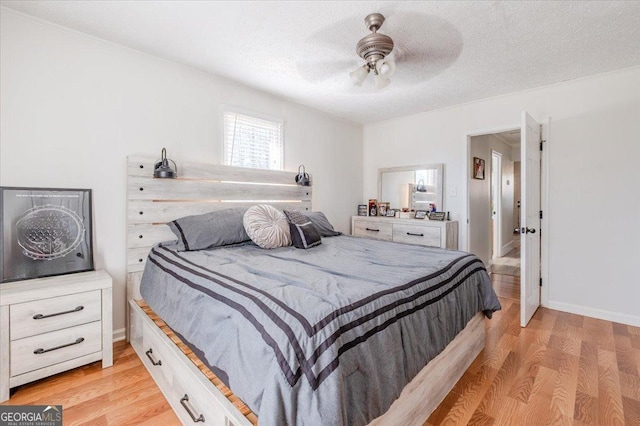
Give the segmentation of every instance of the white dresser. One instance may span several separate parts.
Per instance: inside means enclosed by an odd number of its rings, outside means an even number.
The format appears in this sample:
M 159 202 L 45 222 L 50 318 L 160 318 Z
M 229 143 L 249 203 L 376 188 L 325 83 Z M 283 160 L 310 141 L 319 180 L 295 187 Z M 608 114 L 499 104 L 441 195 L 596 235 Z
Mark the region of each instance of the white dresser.
M 0 402 L 8 400 L 11 388 L 89 363 L 101 360 L 103 369 L 113 364 L 112 345 L 112 278 L 104 271 L 93 271 L 36 279 L 19 281 L 0 284 Z
M 405 219 L 370 216 L 352 216 L 352 235 L 355 236 L 411 244 L 430 246 L 443 248 L 457 250 L 458 246 L 458 221 L 431 221 L 427 219 Z

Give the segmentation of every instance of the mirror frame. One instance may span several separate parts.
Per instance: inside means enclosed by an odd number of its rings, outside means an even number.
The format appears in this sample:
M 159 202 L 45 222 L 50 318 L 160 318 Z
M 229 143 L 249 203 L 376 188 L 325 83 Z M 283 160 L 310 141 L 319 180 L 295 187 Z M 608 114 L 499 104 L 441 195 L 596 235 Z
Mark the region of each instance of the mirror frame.
M 441 201 L 438 207 L 438 211 L 445 211 L 444 186 L 444 163 L 437 163 L 433 164 L 427 164 L 411 166 L 404 166 L 381 168 L 378 169 L 378 202 L 386 201 L 381 199 L 382 195 L 382 174 L 386 172 L 394 172 L 411 171 L 429 169 L 435 169 L 437 170 L 439 186 L 436 193 L 437 199 Z

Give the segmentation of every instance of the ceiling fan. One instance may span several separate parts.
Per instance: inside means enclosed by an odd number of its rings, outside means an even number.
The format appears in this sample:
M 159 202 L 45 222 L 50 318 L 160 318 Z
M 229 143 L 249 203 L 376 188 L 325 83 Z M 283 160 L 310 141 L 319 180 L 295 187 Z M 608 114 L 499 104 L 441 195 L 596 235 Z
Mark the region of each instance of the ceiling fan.
M 366 28 L 372 31 L 359 41 L 362 32 L 352 25 L 357 16 L 350 15 L 333 22 L 329 22 L 304 40 L 306 56 L 301 57 L 296 63 L 296 68 L 303 79 L 327 90 L 333 90 L 338 93 L 361 96 L 367 94 L 377 93 L 381 95 L 390 91 L 375 89 L 389 85 L 391 78 L 397 90 L 406 90 L 410 87 L 423 84 L 446 69 L 455 62 L 462 50 L 463 42 L 460 32 L 451 23 L 433 14 L 415 13 L 390 10 L 383 16 L 378 13 L 369 15 L 365 20 Z M 378 32 L 384 21 L 384 31 L 393 35 L 393 39 Z M 376 47 L 376 39 L 380 40 L 383 48 Z M 397 62 L 399 71 L 393 74 Z M 349 79 L 349 72 L 357 66 L 354 71 Z M 378 78 L 366 78 L 370 74 Z M 344 40 L 354 40 L 347 44 Z M 373 32 L 372 24 L 377 28 Z M 358 56 L 353 55 L 355 49 Z
M 396 68 L 396 64 L 388 55 L 393 51 L 394 45 L 393 41 L 389 36 L 377 32 L 385 21 L 385 17 L 379 13 L 373 13 L 366 16 L 364 21 L 366 28 L 372 32 L 358 41 L 356 48 L 356 53 L 367 62 L 353 71 L 349 74 L 354 84 L 360 87 L 372 70 L 375 76 L 375 88 L 381 89 L 389 85 L 391 81 L 390 78 L 394 73 Z

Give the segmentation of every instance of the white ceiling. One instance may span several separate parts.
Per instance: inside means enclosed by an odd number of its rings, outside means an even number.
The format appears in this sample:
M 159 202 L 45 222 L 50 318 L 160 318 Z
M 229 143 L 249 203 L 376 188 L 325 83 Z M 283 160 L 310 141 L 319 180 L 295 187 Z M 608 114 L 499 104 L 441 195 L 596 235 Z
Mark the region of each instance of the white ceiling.
M 513 131 L 509 131 L 498 133 L 492 134 L 497 138 L 506 144 L 513 148 L 521 147 L 521 134 L 520 130 L 515 130 Z
M 367 123 L 541 86 L 640 64 L 640 2 L 597 1 L 550 2 L 483 1 L 461 2 L 362 2 L 181 1 L 0 1 L 2 5 L 88 34 L 203 70 L 356 122 Z M 374 90 L 371 75 L 362 87 L 353 87 L 347 73 L 364 62 L 355 53 L 356 42 L 367 33 L 363 17 L 372 12 L 382 12 L 388 18 L 380 30 L 394 39 L 397 69 L 390 86 L 380 91 Z

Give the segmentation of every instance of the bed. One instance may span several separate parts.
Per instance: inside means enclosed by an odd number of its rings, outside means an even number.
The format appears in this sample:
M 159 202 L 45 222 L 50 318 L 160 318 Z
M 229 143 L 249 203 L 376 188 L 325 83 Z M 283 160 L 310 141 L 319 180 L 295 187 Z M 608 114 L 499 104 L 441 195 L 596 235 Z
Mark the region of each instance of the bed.
M 268 424 L 422 424 L 484 346 L 484 316 L 500 308 L 483 265 L 475 256 L 464 253 L 341 236 L 323 238 L 322 244 L 305 251 L 289 246 L 265 251 L 250 242 L 200 251 L 179 251 L 165 222 L 188 214 L 265 202 L 284 209 L 310 210 L 311 188 L 292 185 L 294 173 L 260 171 L 196 164 L 183 165 L 182 180 L 154 180 L 148 176 L 153 159 L 131 156 L 128 166 L 128 252 L 129 326 L 131 343 L 182 421 L 227 425 Z

